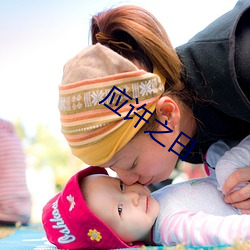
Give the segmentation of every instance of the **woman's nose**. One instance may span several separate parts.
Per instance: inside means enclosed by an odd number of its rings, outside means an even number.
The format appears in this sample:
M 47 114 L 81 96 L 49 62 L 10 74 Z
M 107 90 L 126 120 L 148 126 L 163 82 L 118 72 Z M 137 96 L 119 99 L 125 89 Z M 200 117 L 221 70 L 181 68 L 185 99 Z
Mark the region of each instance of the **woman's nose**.
M 124 184 L 125 183 L 127 185 L 131 185 L 135 183 L 139 180 L 139 175 L 134 173 L 130 173 L 126 170 L 124 170 L 116 168 L 112 168 L 117 174 Z

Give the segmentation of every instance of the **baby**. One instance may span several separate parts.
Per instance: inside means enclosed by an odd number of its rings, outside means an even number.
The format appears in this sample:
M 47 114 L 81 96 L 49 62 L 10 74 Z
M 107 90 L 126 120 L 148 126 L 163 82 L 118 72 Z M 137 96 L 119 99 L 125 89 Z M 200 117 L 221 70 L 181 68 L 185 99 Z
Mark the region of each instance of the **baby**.
M 181 183 L 167 186 L 151 194 L 147 188 L 137 183 L 130 186 L 124 185 L 119 178 L 110 177 L 105 169 L 97 167 L 89 167 L 77 173 L 68 181 L 63 190 L 47 203 L 43 211 L 43 224 L 49 241 L 61 249 L 102 249 L 131 248 L 143 245 L 175 245 L 179 243 L 183 243 L 189 246 L 201 246 L 227 244 L 233 244 L 236 239 L 246 240 L 250 238 L 250 215 L 243 215 L 237 210 L 223 201 L 224 196 L 218 188 L 222 189 L 225 170 L 226 163 L 229 174 L 241 165 L 246 166 L 245 162 L 250 159 L 250 135 L 239 144 L 228 151 L 228 146 L 224 142 L 220 141 L 213 145 L 208 153 L 207 161 L 211 164 L 218 160 L 215 173 L 219 176 L 216 180 L 214 171 L 210 168 L 210 177 L 196 179 Z M 214 153 L 227 151 L 218 161 L 219 154 Z M 218 171 L 223 164 L 223 177 Z

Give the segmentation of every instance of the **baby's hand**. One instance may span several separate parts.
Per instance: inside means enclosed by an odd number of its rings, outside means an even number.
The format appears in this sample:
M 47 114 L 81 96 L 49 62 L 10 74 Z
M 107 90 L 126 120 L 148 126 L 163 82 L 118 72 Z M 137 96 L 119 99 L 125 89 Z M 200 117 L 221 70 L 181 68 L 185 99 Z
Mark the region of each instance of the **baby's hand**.
M 243 168 L 241 168 L 232 173 L 225 182 L 223 186 L 222 191 L 225 196 L 224 200 L 225 202 L 230 204 L 234 207 L 240 209 L 241 213 L 248 214 L 250 214 L 250 166 Z M 232 192 L 233 189 L 237 186 L 244 183 L 245 184 L 244 186 L 237 190 Z

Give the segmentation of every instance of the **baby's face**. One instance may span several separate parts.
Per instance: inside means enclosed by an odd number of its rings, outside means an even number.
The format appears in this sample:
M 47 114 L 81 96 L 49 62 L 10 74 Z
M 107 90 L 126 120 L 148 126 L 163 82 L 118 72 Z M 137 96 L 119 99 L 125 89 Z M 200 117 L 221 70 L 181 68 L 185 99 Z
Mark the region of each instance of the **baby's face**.
M 150 191 L 145 187 L 137 183 L 130 186 L 123 184 L 120 179 L 102 175 L 93 175 L 85 178 L 85 185 L 88 195 L 88 205 L 92 212 L 98 217 L 116 233 L 120 239 L 127 243 L 141 240 L 143 241 L 153 225 L 159 213 L 159 203 L 150 195 Z

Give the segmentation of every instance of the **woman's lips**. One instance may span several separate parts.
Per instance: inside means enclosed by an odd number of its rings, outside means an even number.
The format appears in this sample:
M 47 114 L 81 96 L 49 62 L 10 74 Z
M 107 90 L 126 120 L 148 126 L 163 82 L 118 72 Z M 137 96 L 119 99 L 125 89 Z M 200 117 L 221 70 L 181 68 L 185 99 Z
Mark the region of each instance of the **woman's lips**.
M 153 179 L 153 176 L 149 181 L 143 184 L 145 186 L 147 186 L 151 184 Z

